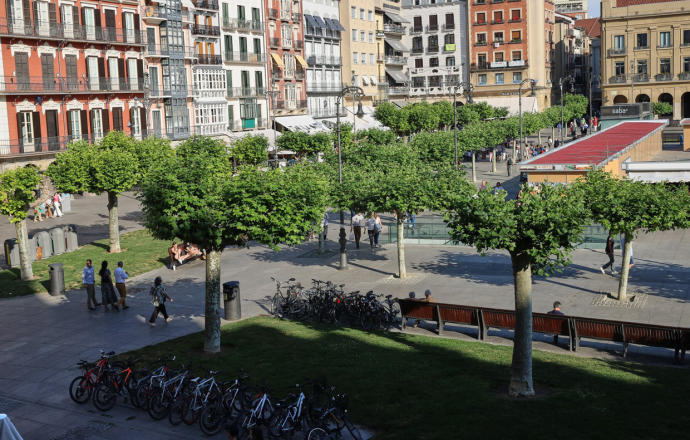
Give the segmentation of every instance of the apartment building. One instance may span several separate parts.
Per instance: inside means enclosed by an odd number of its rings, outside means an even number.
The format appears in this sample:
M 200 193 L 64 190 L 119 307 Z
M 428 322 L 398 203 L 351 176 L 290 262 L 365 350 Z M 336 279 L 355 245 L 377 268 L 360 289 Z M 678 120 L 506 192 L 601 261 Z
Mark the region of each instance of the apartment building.
M 150 134 L 175 140 L 183 140 L 191 135 L 190 116 L 193 112 L 191 65 L 197 58 L 196 50 L 191 46 L 191 26 L 192 12 L 178 0 L 170 0 L 163 6 L 150 0 L 144 0 L 140 6 L 142 26 L 146 36 L 145 56 L 146 92 L 144 103 L 147 110 L 149 125 L 147 129 Z
M 267 77 L 266 66 L 267 61 L 265 40 L 266 30 L 265 12 L 262 0 L 247 0 L 241 3 L 225 1 L 221 1 L 221 29 L 226 96 L 228 130 L 236 132 L 266 128 L 269 108 L 269 96 L 266 92 Z
M 274 115 L 293 115 L 304 114 L 307 110 L 306 87 L 306 70 L 308 66 L 304 57 L 304 44 L 302 0 L 265 0 L 265 16 L 267 17 L 266 36 L 268 40 L 270 57 L 267 61 L 267 66 L 271 88 L 277 92 L 275 99 Z
M 7 18 L 0 22 L 0 67 L 2 74 L 0 81 L 0 154 L 5 156 L 26 153 L 48 153 L 63 149 L 70 140 L 83 139 L 91 142 L 99 139 L 111 130 L 122 130 L 140 137 L 147 124 L 144 103 L 144 73 L 142 52 L 146 40 L 141 28 L 138 2 L 125 0 L 89 3 L 78 0 L 68 3 L 55 1 L 7 1 L 0 4 L 0 15 Z
M 381 0 L 340 0 L 340 17 L 342 17 L 343 37 L 341 42 L 342 62 L 342 84 L 360 86 L 365 94 L 361 101 L 366 105 L 373 105 L 378 96 L 378 85 L 380 73 L 383 69 L 383 52 L 378 43 L 379 38 L 383 39 L 382 30 L 377 32 L 377 12 L 381 5 Z M 346 96 L 344 100 L 352 102 L 351 96 Z
M 690 0 L 603 0 L 600 20 L 601 24 L 602 64 L 602 105 L 607 106 L 614 104 L 640 102 L 667 102 L 673 106 L 673 120 L 690 117 Z
M 554 3 L 550 0 L 474 0 L 468 3 L 470 45 L 470 81 L 474 87 L 473 96 L 475 100 L 487 102 L 492 105 L 507 107 L 511 113 L 518 113 L 520 84 L 524 95 L 522 99 L 523 111 L 540 111 L 551 106 L 552 73 L 554 44 L 553 39 L 554 13 Z M 530 85 L 528 79 L 536 80 L 535 95 L 530 97 Z
M 341 75 L 342 58 L 341 51 L 341 41 L 342 33 L 345 29 L 340 22 L 340 9 L 339 0 L 304 0 L 303 7 L 304 13 L 305 53 L 308 66 L 306 80 L 308 114 L 315 118 L 324 118 L 336 116 L 336 100 L 343 87 Z
M 576 21 L 575 26 L 581 28 L 587 36 L 589 40 L 589 53 L 588 55 L 590 68 L 587 72 L 588 97 L 591 96 L 593 111 L 596 113 L 601 106 L 601 26 L 599 18 L 590 18 Z
M 410 53 L 410 48 L 404 44 L 402 38 L 406 33 L 408 22 L 401 14 L 401 0 L 383 0 L 380 8 L 376 9 L 378 14 L 377 24 L 378 28 L 377 37 L 382 40 L 379 46 L 379 52 L 382 56 L 383 66 L 382 70 L 383 75 L 379 75 L 379 99 L 400 98 L 405 98 L 409 93 L 410 78 L 406 60 Z
M 555 12 L 566 15 L 576 20 L 588 18 L 588 11 L 589 9 L 588 0 L 554 0 L 555 6 Z
M 587 85 L 590 63 L 589 55 L 590 47 L 590 41 L 588 36 L 584 30 L 576 25 L 576 20 L 567 15 L 556 13 L 554 29 L 555 52 L 554 53 L 554 77 L 557 78 L 572 76 L 574 91 L 579 94 L 585 94 L 587 91 Z M 554 93 L 561 93 L 556 88 L 554 83 Z
M 411 76 L 409 96 L 424 99 L 449 95 L 452 91 L 452 87 L 466 81 L 469 64 L 467 41 L 467 0 L 453 0 L 439 4 L 433 0 L 404 0 L 402 6 L 402 17 L 411 24 L 403 38 L 403 44 L 407 47 L 411 47 L 411 56 L 404 58 Z

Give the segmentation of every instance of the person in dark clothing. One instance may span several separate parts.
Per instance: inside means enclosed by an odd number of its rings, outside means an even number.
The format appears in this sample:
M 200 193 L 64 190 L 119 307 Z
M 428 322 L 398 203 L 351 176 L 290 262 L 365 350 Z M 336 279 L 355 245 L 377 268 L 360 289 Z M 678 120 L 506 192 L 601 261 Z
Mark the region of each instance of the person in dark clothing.
M 561 304 L 558 300 L 553 303 L 553 310 L 547 312 L 547 314 L 552 315 L 564 315 L 564 314 L 561 310 Z M 558 335 L 557 333 L 554 337 L 553 342 L 554 340 L 554 345 L 558 345 Z
M 116 305 L 117 299 L 115 292 L 111 274 L 110 270 L 108 268 L 108 261 L 102 261 L 102 265 L 98 275 L 101 277 L 101 283 L 102 303 L 104 306 L 104 311 L 108 310 L 109 304 L 114 310 L 119 311 L 119 307 Z
M 613 237 L 609 236 L 607 240 L 605 251 L 606 254 L 609 258 L 609 262 L 604 265 L 600 268 L 602 274 L 606 275 L 605 269 L 610 267 L 612 276 L 618 273 L 615 271 L 613 266 L 614 262 L 614 249 L 615 243 Z
M 168 295 L 165 289 L 162 285 L 162 279 L 160 276 L 155 278 L 154 285 L 151 289 L 152 301 L 154 308 L 153 312 L 149 321 L 150 326 L 155 326 L 155 321 L 160 313 L 162 314 L 166 322 L 170 322 L 172 319 L 168 314 L 165 305 L 166 300 L 170 300 L 171 303 L 175 301 Z

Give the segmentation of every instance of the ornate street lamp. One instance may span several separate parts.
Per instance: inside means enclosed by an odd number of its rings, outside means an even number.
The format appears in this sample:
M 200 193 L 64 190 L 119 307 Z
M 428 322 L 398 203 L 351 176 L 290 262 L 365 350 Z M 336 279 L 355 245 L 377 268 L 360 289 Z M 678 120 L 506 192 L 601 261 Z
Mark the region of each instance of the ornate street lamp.
M 537 82 L 537 80 L 529 78 L 525 78 L 519 85 L 519 92 L 518 90 L 519 98 L 519 114 L 520 136 L 520 146 L 519 144 L 520 151 L 522 151 L 523 145 L 523 127 L 522 106 L 522 89 L 524 84 L 530 84 L 531 92 L 531 96 L 535 96 L 535 89 Z

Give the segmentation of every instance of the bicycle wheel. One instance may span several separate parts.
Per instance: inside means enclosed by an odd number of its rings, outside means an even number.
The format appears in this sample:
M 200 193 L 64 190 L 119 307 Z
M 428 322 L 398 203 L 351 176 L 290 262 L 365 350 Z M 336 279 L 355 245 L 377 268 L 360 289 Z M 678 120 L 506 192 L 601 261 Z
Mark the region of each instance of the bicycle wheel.
M 161 420 L 167 416 L 170 406 L 170 398 L 167 391 L 163 393 L 158 389 L 154 389 L 153 393 L 152 391 L 147 411 L 151 418 L 155 420 Z
M 101 383 L 95 390 L 93 395 L 93 399 L 94 406 L 98 409 L 102 411 L 108 411 L 114 407 L 116 403 L 117 397 L 117 393 L 112 390 L 107 384 Z
M 148 411 L 150 399 L 151 393 L 151 387 L 148 381 L 144 380 L 137 386 L 132 401 L 135 407 L 143 409 Z
M 182 421 L 182 412 L 184 408 L 184 399 L 179 398 L 170 404 L 168 416 L 169 422 L 174 426 L 179 425 Z
M 71 398 L 74 402 L 82 404 L 87 402 L 92 397 L 93 389 L 93 385 L 89 381 L 86 376 L 79 376 L 74 379 L 70 384 L 69 389 L 69 393 Z
M 195 400 L 193 396 L 186 399 L 182 412 L 182 419 L 186 425 L 190 425 L 194 424 L 197 420 L 200 415 L 201 408 L 195 410 Z
M 291 422 L 288 411 L 283 409 L 275 412 L 268 422 L 269 436 L 276 438 L 280 438 L 286 434 L 291 431 Z
M 202 410 L 199 419 L 199 424 L 202 432 L 207 435 L 212 436 L 220 432 L 226 419 L 226 414 L 221 405 L 209 405 Z
M 331 437 L 327 432 L 327 431 L 322 428 L 317 427 L 310 430 L 307 436 L 307 440 L 327 440 L 331 438 Z

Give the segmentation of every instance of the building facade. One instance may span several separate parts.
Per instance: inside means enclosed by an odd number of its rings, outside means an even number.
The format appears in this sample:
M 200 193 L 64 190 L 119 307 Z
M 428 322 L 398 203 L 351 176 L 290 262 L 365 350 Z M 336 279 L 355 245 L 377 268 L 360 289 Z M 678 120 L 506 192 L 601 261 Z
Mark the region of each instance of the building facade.
M 417 97 L 427 99 L 434 97 L 448 96 L 452 91 L 452 87 L 466 81 L 469 64 L 467 45 L 467 0 L 455 0 L 443 3 L 438 3 L 427 0 L 404 0 L 402 8 L 402 15 L 410 24 L 403 39 L 403 44 L 411 49 L 411 55 L 405 58 L 410 74 L 410 86 L 409 94 L 411 98 Z
M 410 53 L 410 48 L 403 43 L 403 37 L 407 32 L 408 22 L 401 14 L 401 0 L 383 0 L 378 31 L 378 35 L 383 37 L 382 48 L 379 44 L 379 49 L 383 55 L 384 75 L 379 77 L 380 99 L 404 98 L 409 95 L 410 78 L 406 60 Z
M 497 2 L 490 0 L 474 0 L 468 4 L 470 47 L 470 81 L 474 87 L 473 96 L 477 99 L 493 105 L 507 107 L 511 113 L 517 113 L 519 105 L 519 85 L 523 82 L 522 93 L 527 94 L 530 89 L 528 79 L 536 80 L 535 96 L 523 97 L 523 111 L 540 111 L 551 106 L 551 96 L 554 42 L 553 31 L 555 10 L 551 0 L 521 0 L 505 2 Z
M 569 16 L 557 13 L 556 14 L 554 29 L 555 52 L 554 53 L 554 76 L 556 79 L 570 76 L 573 80 L 574 93 L 583 94 L 587 94 L 587 85 L 590 63 L 589 52 L 590 54 L 590 41 L 586 32 L 580 27 L 576 25 L 576 20 Z M 554 92 L 558 92 L 555 89 L 557 84 L 554 84 Z
M 343 87 L 341 72 L 342 61 L 341 48 L 342 33 L 345 29 L 340 22 L 340 6 L 338 0 L 304 0 L 303 6 L 304 14 L 305 48 L 306 61 L 308 66 L 306 75 L 307 106 L 309 115 L 316 118 L 336 117 L 336 99 Z
M 270 86 L 276 93 L 273 109 L 273 115 L 294 115 L 306 113 L 307 108 L 306 89 L 306 70 L 308 66 L 304 57 L 304 49 L 303 16 L 302 0 L 265 0 L 265 14 L 267 18 L 266 35 L 270 56 L 267 60 L 267 68 L 270 79 Z
M 64 149 L 68 142 L 79 139 L 95 142 L 111 130 L 122 130 L 141 138 L 147 124 L 147 115 L 144 106 L 144 76 L 143 51 L 146 39 L 141 27 L 138 1 L 102 1 L 98 3 L 88 3 L 77 0 L 68 4 L 56 1 L 8 1 L 0 5 L 0 14 L 7 19 L 0 23 L 0 34 L 2 79 L 0 83 L 0 155 L 49 152 Z
M 197 55 L 191 43 L 190 27 L 192 12 L 178 0 L 169 0 L 165 6 L 146 0 L 140 7 L 143 28 L 146 36 L 145 57 L 146 86 L 145 105 L 148 117 L 148 134 L 175 140 L 186 139 L 192 132 L 190 117 L 193 112 L 191 66 Z
M 236 132 L 266 128 L 270 101 L 266 86 L 268 81 L 266 69 L 267 64 L 265 34 L 266 30 L 265 11 L 262 0 L 248 0 L 241 3 L 225 1 L 221 1 L 221 41 L 224 70 L 225 96 L 227 108 L 227 130 Z
M 598 17 L 575 21 L 575 26 L 581 28 L 587 36 L 589 40 L 589 68 L 587 72 L 587 82 L 588 88 L 587 92 L 591 102 L 594 114 L 600 109 L 602 96 L 601 91 L 601 25 Z
M 562 14 L 567 15 L 576 20 L 588 18 L 588 0 L 554 0 L 556 12 Z
M 378 41 L 383 39 L 383 24 L 378 12 L 382 9 L 382 0 L 340 0 L 340 15 L 343 27 L 343 37 L 341 41 L 342 63 L 342 83 L 346 85 L 353 85 L 362 87 L 364 94 L 361 101 L 366 105 L 372 105 L 378 97 L 378 86 L 384 62 L 382 43 L 380 46 Z M 351 96 L 346 96 L 345 101 L 353 102 Z
M 602 105 L 606 106 L 621 103 L 644 102 L 667 102 L 673 106 L 672 118 L 676 120 L 690 116 L 690 1 L 686 0 L 667 1 L 621 0 L 603 0 L 601 15 Z

